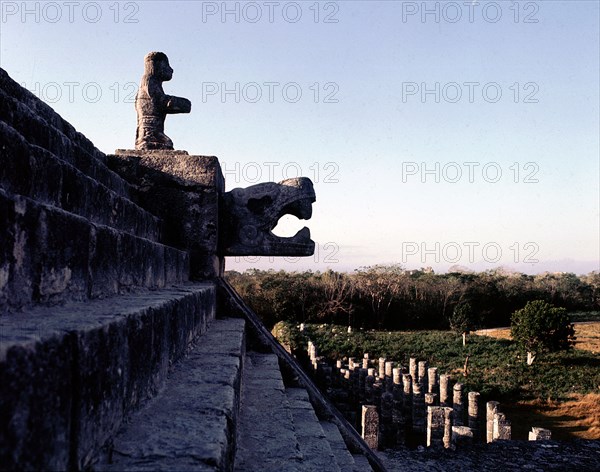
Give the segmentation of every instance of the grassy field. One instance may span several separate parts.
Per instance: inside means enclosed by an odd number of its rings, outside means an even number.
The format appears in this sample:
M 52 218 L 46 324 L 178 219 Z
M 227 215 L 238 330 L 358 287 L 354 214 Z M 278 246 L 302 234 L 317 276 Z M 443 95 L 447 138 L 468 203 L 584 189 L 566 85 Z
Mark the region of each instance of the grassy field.
M 512 404 L 506 408 L 508 414 L 518 416 L 520 421 L 513 433 L 515 437 L 525 439 L 527 432 L 518 426 L 525 423 L 552 429 L 555 439 L 568 439 L 574 437 L 589 439 L 600 439 L 600 393 L 589 393 L 587 394 L 572 394 L 567 400 L 561 401 L 535 399 L 527 401 L 520 401 Z M 575 322 L 576 349 L 590 352 L 595 355 L 600 355 L 600 321 Z M 510 339 L 510 328 L 486 330 L 478 331 L 480 335 L 490 336 L 496 339 Z
M 346 327 L 330 325 L 307 325 L 303 333 L 299 333 L 296 327 L 287 325 L 293 346 L 305 346 L 309 338 L 316 344 L 319 354 L 334 360 L 352 357 L 360 358 L 367 352 L 372 360 L 382 356 L 406 366 L 410 357 L 428 361 L 430 366 L 437 366 L 440 373 L 451 374 L 453 378 L 465 384 L 466 391 L 480 391 L 483 401 L 496 400 L 502 403 L 506 412 L 513 419 L 514 439 L 526 439 L 528 429 L 532 426 L 550 427 L 556 439 L 574 438 L 600 439 L 600 322 L 576 325 L 577 347 L 567 352 L 546 354 L 538 357 L 532 366 L 526 365 L 523 353 L 519 352 L 505 330 L 495 330 L 482 335 L 469 335 L 467 346 L 463 347 L 461 336 L 449 331 L 421 331 L 399 332 L 356 331 L 348 334 Z M 465 378 L 463 371 L 466 356 L 469 356 L 469 372 Z

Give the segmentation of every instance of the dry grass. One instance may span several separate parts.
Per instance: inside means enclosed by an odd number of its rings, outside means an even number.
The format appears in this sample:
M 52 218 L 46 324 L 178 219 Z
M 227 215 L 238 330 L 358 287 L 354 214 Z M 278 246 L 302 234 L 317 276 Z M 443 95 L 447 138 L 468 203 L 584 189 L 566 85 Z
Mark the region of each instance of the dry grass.
M 600 354 L 600 322 L 581 322 L 579 323 L 575 323 L 575 333 L 576 337 L 575 348 L 589 351 L 595 354 Z M 476 331 L 475 334 L 488 336 L 500 339 L 510 339 L 510 328 L 498 328 L 496 329 L 484 329 Z
M 573 395 L 572 399 L 566 402 L 544 401 L 537 400 L 517 403 L 513 405 L 500 406 L 502 410 L 506 413 L 509 418 L 513 417 L 513 439 L 527 439 L 528 432 L 533 426 L 544 427 L 552 430 L 552 438 L 558 440 L 566 440 L 574 438 L 600 440 L 600 394 L 588 394 L 586 395 Z
M 546 427 L 553 432 L 553 439 L 562 440 L 577 438 L 599 440 L 600 436 L 600 394 L 591 393 L 586 395 L 573 395 L 569 401 L 563 402 L 534 400 L 505 406 L 504 410 L 509 417 L 518 418 L 518 421 L 513 421 L 513 439 L 527 439 L 527 435 L 532 426 Z M 600 354 L 600 322 L 583 322 L 575 323 L 576 349 L 589 351 L 595 354 Z M 510 339 L 510 329 L 506 328 L 481 330 L 475 333 L 501 339 Z

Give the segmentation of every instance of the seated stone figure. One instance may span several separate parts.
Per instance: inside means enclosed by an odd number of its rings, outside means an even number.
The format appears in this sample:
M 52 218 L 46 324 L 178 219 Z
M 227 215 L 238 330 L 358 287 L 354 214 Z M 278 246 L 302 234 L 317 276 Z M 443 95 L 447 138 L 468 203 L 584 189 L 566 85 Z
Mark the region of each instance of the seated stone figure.
M 164 122 L 167 114 L 186 113 L 191 112 L 191 102 L 184 98 L 166 95 L 163 90 L 162 82 L 171 80 L 174 71 L 170 66 L 167 56 L 161 52 L 151 52 L 145 56 L 145 70 L 135 101 L 137 115 L 136 150 L 153 150 L 158 149 L 173 150 L 173 143 L 169 137 L 164 134 Z

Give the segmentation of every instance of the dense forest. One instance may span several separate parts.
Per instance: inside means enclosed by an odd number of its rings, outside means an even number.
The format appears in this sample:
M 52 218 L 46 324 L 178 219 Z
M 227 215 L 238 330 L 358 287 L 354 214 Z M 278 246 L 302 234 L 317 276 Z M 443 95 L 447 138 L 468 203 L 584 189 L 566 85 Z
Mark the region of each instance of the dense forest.
M 558 307 L 563 307 L 570 311 L 600 311 L 600 273 L 596 272 L 581 276 L 570 273 L 548 273 L 533 275 L 506 272 L 500 269 L 476 273 L 463 270 L 436 275 L 432 270 L 406 270 L 399 265 L 377 265 L 358 269 L 349 274 L 330 270 L 323 272 L 297 272 L 250 270 L 243 273 L 232 271 L 226 272 L 226 277 L 249 305 L 258 313 L 269 328 L 281 321 L 343 324 L 357 328 L 394 330 L 407 329 L 447 329 L 451 327 L 456 307 L 468 305 L 473 317 L 472 328 L 484 328 L 510 325 L 510 315 L 531 300 L 544 300 Z

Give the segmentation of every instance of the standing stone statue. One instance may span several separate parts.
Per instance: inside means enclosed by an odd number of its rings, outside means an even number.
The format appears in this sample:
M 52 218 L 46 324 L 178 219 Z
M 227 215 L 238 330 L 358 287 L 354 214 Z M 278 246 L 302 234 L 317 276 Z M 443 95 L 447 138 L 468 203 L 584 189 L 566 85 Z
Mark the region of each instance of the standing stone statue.
M 151 52 L 145 56 L 145 69 L 135 101 L 137 115 L 136 150 L 153 150 L 158 149 L 173 150 L 173 143 L 169 137 L 164 134 L 164 122 L 167 114 L 186 113 L 191 112 L 191 102 L 184 98 L 170 96 L 165 94 L 162 87 L 162 82 L 171 80 L 174 71 L 170 66 L 167 56 L 161 52 Z

